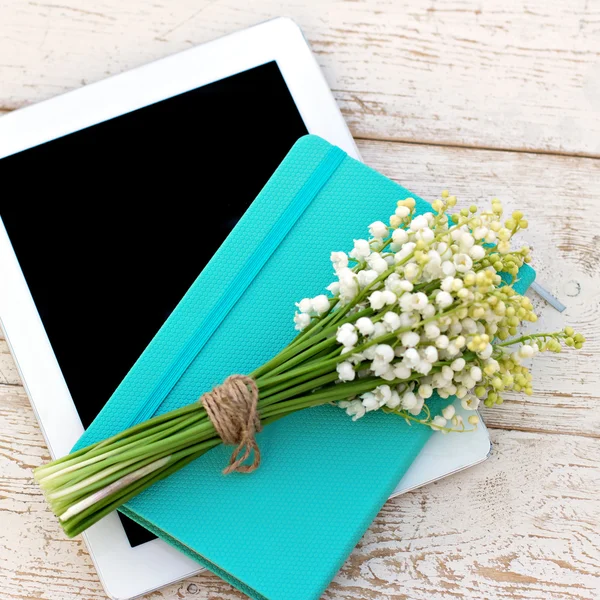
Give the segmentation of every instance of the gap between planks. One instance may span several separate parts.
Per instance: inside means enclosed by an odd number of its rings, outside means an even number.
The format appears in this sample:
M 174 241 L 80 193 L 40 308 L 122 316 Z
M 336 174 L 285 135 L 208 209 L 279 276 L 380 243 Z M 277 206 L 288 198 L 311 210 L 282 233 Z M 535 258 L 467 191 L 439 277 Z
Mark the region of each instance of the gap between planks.
M 496 423 L 492 423 L 490 424 L 486 423 L 486 427 L 491 430 L 512 431 L 537 434 L 541 435 L 568 436 L 580 438 L 596 439 L 600 439 L 600 433 L 588 432 L 583 431 L 581 432 L 575 433 L 571 431 L 554 431 L 546 429 L 542 429 L 533 427 L 528 427 L 516 425 L 507 425 Z M 483 420 L 485 423 L 485 412 L 483 415 Z M 493 408 L 489 410 L 494 410 Z
M 382 142 L 415 145 L 420 146 L 429 146 L 453 149 L 477 150 L 497 152 L 509 152 L 536 155 L 536 154 L 549 156 L 568 157 L 596 159 L 600 159 L 600 154 L 595 153 L 573 152 L 554 150 L 515 148 L 493 146 L 473 145 L 445 142 L 434 142 L 425 140 L 405 139 L 396 137 L 392 137 L 357 135 L 353 135 L 354 141 Z

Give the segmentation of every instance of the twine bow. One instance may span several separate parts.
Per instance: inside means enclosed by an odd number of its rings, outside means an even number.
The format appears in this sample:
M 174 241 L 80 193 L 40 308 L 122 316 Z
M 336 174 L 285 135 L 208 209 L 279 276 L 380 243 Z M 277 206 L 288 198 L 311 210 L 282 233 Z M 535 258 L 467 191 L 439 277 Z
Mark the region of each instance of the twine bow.
M 250 377 L 243 375 L 232 375 L 221 384 L 203 395 L 200 399 L 217 433 L 225 444 L 237 446 L 231 455 L 228 466 L 224 469 L 223 473 L 228 474 L 232 472 L 248 473 L 253 471 L 260 465 L 260 451 L 255 438 L 256 433 L 260 432 L 262 428 L 257 406 L 258 400 L 258 389 L 254 380 Z M 254 450 L 254 458 L 252 463 L 248 465 L 243 464 Z

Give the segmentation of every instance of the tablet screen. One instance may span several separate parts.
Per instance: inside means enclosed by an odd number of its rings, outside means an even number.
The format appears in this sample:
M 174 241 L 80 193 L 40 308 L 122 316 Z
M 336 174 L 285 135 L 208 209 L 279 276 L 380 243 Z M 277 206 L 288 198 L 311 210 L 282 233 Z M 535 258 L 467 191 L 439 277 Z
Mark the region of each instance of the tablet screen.
M 0 160 L 0 180 L 3 184 L 1 215 L 83 424 L 88 426 L 276 168 L 295 141 L 307 131 L 275 61 L 84 129 Z M 153 538 L 152 534 L 121 515 L 131 545 L 137 545 Z

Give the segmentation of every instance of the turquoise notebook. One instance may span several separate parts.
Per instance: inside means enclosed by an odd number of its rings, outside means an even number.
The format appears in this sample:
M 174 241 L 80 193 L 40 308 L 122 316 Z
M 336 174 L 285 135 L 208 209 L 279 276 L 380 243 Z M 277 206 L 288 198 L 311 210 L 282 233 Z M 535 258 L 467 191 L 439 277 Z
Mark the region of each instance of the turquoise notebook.
M 126 504 L 122 511 L 250 596 L 262 600 L 305 600 L 318 599 L 432 433 L 423 426 L 408 426 L 401 418 L 376 412 L 354 423 L 341 409 L 326 406 L 299 412 L 268 426 L 258 437 L 262 453 L 261 468 L 249 475 L 221 475 L 232 449 L 220 446 Z M 321 293 L 332 280 L 330 251 L 351 249 L 353 239 L 366 236 L 369 223 L 389 218 L 400 198 L 416 197 L 420 213 L 429 210 L 429 205 L 392 181 L 315 136 L 305 136 L 297 142 L 236 227 L 211 260 L 78 443 L 78 448 L 112 435 L 139 421 L 190 403 L 233 373 L 248 373 L 276 354 L 294 335 L 293 318 L 295 301 Z M 523 292 L 534 278 L 533 269 L 523 268 L 518 286 Z M 199 232 L 211 223 L 199 223 Z M 227 182 L 221 192 L 227 195 Z

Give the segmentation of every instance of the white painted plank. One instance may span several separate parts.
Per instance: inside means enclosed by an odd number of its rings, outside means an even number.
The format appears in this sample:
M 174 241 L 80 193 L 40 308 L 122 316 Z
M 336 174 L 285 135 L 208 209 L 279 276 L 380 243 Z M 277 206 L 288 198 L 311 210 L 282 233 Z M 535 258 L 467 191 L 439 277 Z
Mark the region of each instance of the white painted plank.
M 498 2 L 494 0 L 371 0 L 367 1 L 307 0 L 180 0 L 176 2 L 132 0 L 101 0 L 92 6 L 81 0 L 65 0 L 60 2 L 5 0 L 0 5 L 0 108 L 16 108 L 67 91 L 282 14 L 294 18 L 302 27 L 355 136 L 361 137 L 482 147 L 532 149 L 554 152 L 598 155 L 600 151 L 600 3 L 586 0 L 538 0 Z
M 469 600 L 517 598 L 522 599 L 597 600 L 600 585 L 600 469 L 597 440 L 574 436 L 501 431 L 492 431 L 495 452 L 490 460 L 475 468 L 388 502 L 324 596 L 328 600 L 390 599 L 439 600 L 458 598 Z M 105 597 L 83 543 L 66 539 L 30 475 L 33 468 L 48 458 L 43 440 L 22 389 L 0 387 L 0 570 L 2 577 L 0 600 L 52 600 L 99 599 Z M 245 598 L 213 575 L 204 574 L 147 596 L 155 600 L 172 600 L 186 598 L 234 600 Z

